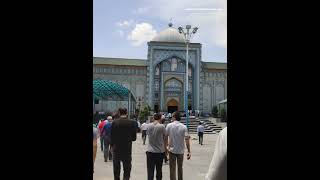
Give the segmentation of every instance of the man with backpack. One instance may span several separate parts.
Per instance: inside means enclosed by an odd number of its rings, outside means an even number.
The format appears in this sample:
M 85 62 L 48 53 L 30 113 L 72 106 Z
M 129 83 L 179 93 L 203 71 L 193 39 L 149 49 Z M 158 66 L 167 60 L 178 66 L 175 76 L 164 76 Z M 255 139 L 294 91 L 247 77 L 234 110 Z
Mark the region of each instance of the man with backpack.
M 102 136 L 103 138 L 102 132 L 103 134 L 103 128 L 105 124 L 106 122 L 108 122 L 103 119 L 101 119 L 98 125 L 98 127 L 100 134 L 100 143 L 102 153 L 104 149 L 104 144 L 103 140 Z
M 112 120 L 112 116 L 108 116 L 107 118 L 108 122 L 106 122 L 103 128 L 102 136 L 104 144 L 104 161 L 106 162 L 109 160 L 107 159 L 112 160 L 111 145 L 111 132 Z

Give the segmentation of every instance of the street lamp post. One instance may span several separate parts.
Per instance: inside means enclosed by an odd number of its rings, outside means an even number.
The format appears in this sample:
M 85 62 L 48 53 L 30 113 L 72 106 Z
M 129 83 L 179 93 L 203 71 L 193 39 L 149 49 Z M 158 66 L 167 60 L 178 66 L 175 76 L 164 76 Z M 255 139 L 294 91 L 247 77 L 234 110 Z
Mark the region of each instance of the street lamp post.
M 184 28 L 180 27 L 179 28 L 178 27 L 179 33 L 184 35 L 184 39 L 186 44 L 186 67 L 185 84 L 185 105 L 186 121 L 186 125 L 189 131 L 189 122 L 188 105 L 188 87 L 189 83 L 188 78 L 188 67 L 189 55 L 188 55 L 190 39 L 191 39 L 191 35 L 195 34 L 197 32 L 198 28 L 199 27 L 194 27 L 191 33 L 190 34 L 191 25 L 186 25 L 185 30 L 186 28 L 186 32 L 185 33 Z

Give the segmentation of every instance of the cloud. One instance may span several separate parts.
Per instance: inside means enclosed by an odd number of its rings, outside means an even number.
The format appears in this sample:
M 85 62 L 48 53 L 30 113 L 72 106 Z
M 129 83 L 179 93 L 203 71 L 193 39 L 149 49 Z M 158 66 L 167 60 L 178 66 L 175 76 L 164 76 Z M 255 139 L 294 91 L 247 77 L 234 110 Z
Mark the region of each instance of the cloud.
M 188 24 L 199 27 L 198 33 L 194 37 L 192 40 L 194 42 L 198 42 L 206 44 L 220 48 L 227 48 L 227 0 L 203 0 L 199 1 L 189 0 L 184 0 L 182 4 L 180 0 L 162 0 L 152 1 L 142 0 L 143 5 L 150 7 L 149 10 L 151 13 L 147 14 L 168 23 L 171 17 L 173 20 L 173 26 L 176 28 Z
M 132 11 L 134 15 L 135 14 L 143 14 L 148 12 L 150 8 L 151 7 L 142 7 L 137 9 L 136 9 Z
M 119 30 L 117 31 L 120 36 L 120 37 L 124 37 L 124 31 L 123 30 Z
M 123 20 L 125 21 L 120 22 L 122 21 L 116 23 L 117 26 L 122 27 L 127 27 L 131 26 L 134 22 L 133 20 Z
M 144 44 L 149 41 L 157 34 L 156 30 L 154 30 L 152 25 L 148 23 L 142 22 L 144 23 L 136 24 L 135 27 L 130 33 L 127 38 L 128 40 L 132 41 L 132 45 L 135 46 L 139 46 L 143 44 Z

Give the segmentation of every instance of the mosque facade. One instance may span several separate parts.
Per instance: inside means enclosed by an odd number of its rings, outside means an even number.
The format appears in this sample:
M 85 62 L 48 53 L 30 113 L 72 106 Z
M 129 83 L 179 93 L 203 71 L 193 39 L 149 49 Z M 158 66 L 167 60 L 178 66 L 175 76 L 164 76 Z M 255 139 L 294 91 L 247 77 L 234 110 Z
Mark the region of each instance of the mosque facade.
M 172 25 L 156 35 L 148 44 L 148 51 L 146 59 L 131 59 L 119 58 L 93 57 L 93 79 L 103 79 L 112 81 L 122 85 L 130 90 L 135 98 L 137 103 L 135 107 L 140 108 L 149 105 L 153 111 L 161 112 L 184 111 L 185 105 L 184 101 L 185 99 L 184 88 L 186 83 L 188 84 L 188 109 L 193 110 L 198 110 L 205 114 L 210 114 L 213 108 L 221 101 L 227 99 L 227 63 L 209 62 L 202 61 L 201 52 L 203 46 L 199 43 L 189 43 L 189 49 L 188 72 L 188 82 L 186 82 L 186 45 L 182 34 L 180 34 Z M 111 102 L 101 100 L 96 106 L 96 109 L 102 111 L 113 111 L 122 106 L 126 107 L 126 102 Z

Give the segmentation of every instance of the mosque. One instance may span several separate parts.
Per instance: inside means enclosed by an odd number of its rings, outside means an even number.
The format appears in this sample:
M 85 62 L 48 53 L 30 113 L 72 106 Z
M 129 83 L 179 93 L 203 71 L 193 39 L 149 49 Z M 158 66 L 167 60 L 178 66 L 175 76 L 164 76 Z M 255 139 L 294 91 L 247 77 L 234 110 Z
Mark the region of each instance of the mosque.
M 184 101 L 185 97 L 184 92 L 185 83 L 188 83 L 188 108 L 191 110 L 200 110 L 201 113 L 208 114 L 212 112 L 212 108 L 227 99 L 227 63 L 209 62 L 202 61 L 201 52 L 203 46 L 199 43 L 189 43 L 189 49 L 188 72 L 188 82 L 186 82 L 186 46 L 184 36 L 175 29 L 170 22 L 169 27 L 157 34 L 152 40 L 148 42 L 148 51 L 146 59 L 129 59 L 121 58 L 93 57 L 93 80 L 109 80 L 122 85 L 130 90 L 136 101 L 135 107 L 140 108 L 149 105 L 152 110 L 161 112 L 184 111 L 185 105 Z M 127 102 L 107 101 L 102 100 L 96 105 L 96 109 L 100 111 L 113 111 L 122 106 L 126 107 Z

